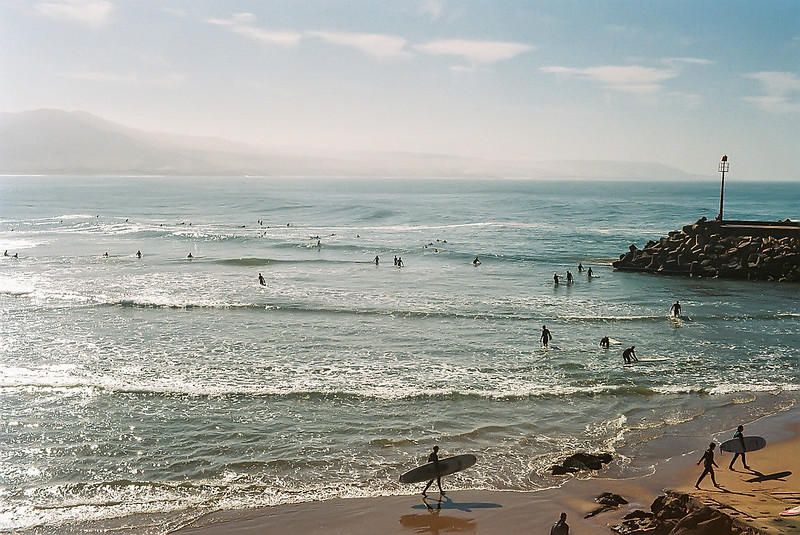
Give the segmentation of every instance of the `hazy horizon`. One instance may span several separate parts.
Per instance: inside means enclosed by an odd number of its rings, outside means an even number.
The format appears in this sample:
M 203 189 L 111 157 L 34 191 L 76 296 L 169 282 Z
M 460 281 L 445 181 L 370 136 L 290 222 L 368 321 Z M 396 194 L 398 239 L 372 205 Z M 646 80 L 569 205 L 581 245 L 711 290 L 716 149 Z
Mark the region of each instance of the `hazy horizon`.
M 201 4 L 180 0 L 125 2 L 113 0 L 74 0 L 27 2 L 13 0 L 0 5 L 0 46 L 9 52 L 1 61 L 0 111 L 12 113 L 38 109 L 80 110 L 140 130 L 225 139 L 261 147 L 329 151 L 441 154 L 497 161 L 587 161 L 654 162 L 700 176 L 715 177 L 720 156 L 728 154 L 732 179 L 797 179 L 800 125 L 800 2 L 785 0 L 766 3 L 659 2 L 496 2 L 425 0 L 410 2 L 271 2 L 223 1 Z

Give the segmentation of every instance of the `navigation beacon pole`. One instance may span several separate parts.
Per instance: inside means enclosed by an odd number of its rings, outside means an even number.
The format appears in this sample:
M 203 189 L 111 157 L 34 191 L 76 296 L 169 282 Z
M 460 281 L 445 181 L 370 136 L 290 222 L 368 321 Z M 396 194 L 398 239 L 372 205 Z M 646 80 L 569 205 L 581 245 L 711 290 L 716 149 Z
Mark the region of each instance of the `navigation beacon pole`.
M 729 170 L 729 166 L 727 154 L 723 156 L 719 164 L 718 170 L 722 175 L 721 189 L 720 196 L 720 204 L 719 213 L 716 219 L 718 221 L 722 221 L 723 217 L 723 210 L 724 188 L 724 183 L 725 173 Z

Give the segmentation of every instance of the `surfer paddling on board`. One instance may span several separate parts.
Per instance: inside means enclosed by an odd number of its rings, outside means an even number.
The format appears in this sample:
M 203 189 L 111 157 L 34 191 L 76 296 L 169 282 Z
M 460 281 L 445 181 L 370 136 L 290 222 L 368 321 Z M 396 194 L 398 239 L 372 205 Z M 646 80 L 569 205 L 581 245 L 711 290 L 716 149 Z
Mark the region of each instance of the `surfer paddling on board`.
M 546 348 L 548 347 L 548 343 L 552 338 L 552 336 L 550 332 L 546 327 L 544 324 L 542 327 L 542 332 L 540 338 L 542 345 Z
M 741 440 L 742 452 L 736 452 L 734 456 L 729 465 L 729 469 L 733 470 L 734 463 L 739 456 L 741 456 L 743 467 L 747 470 L 751 469 L 746 465 L 745 450 L 745 443 L 743 433 L 744 427 L 741 425 L 739 425 L 732 438 Z
M 681 306 L 678 300 L 670 307 L 670 312 L 673 317 L 680 317 L 681 313 Z
M 431 479 L 426 485 L 422 493 L 422 497 L 427 497 L 427 490 L 430 488 L 434 481 L 436 481 L 439 489 L 440 495 L 444 497 L 445 493 L 442 489 L 441 482 L 441 476 L 437 474 L 439 474 L 439 469 L 438 446 L 433 446 L 433 452 L 428 456 L 428 461 L 433 463 L 436 470 L 437 476 L 435 479 Z
M 718 467 L 714 460 L 714 450 L 716 446 L 715 442 L 711 442 L 708 449 L 704 453 L 700 460 L 697 462 L 698 466 L 701 462 L 704 462 L 704 470 L 698 479 L 695 485 L 695 488 L 700 489 L 699 485 L 706 475 L 710 474 L 713 483 L 715 487 L 719 488 L 721 486 L 716 482 L 713 467 Z
M 633 362 L 638 362 L 638 358 L 636 357 L 635 350 L 635 346 L 632 345 L 628 348 L 624 350 L 622 355 L 625 364 L 629 364 Z

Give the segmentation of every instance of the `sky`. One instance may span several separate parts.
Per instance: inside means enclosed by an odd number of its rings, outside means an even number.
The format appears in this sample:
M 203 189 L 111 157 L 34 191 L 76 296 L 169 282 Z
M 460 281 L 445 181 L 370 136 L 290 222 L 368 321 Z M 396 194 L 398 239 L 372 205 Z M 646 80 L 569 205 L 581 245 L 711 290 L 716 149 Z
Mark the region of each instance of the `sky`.
M 15 112 L 44 108 L 83 111 L 138 129 L 230 139 L 264 147 L 346 151 L 396 151 L 530 161 L 575 160 L 641 161 L 663 163 L 687 172 L 716 178 L 720 157 L 728 154 L 732 179 L 800 179 L 800 0 L 743 1 L 665 0 L 251 0 L 3 0 L 0 4 L 0 111 Z

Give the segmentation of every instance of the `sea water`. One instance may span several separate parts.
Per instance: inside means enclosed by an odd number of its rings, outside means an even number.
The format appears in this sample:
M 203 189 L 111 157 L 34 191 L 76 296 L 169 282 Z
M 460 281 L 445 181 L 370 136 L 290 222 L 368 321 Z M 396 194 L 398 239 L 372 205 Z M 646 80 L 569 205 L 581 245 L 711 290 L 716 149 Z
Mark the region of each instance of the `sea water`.
M 446 479 L 449 489 L 537 490 L 561 483 L 548 467 L 574 451 L 611 451 L 617 455 L 606 475 L 627 478 L 653 469 L 648 445 L 654 437 L 725 433 L 734 425 L 793 406 L 800 388 L 800 284 L 680 278 L 612 271 L 611 263 L 633 243 L 639 246 L 718 210 L 718 186 L 713 180 L 692 182 L 263 179 L 8 177 L 0 179 L 0 248 L 11 256 L 0 258 L 0 531 L 59 530 L 78 521 L 123 518 L 142 533 L 164 531 L 149 515 L 167 516 L 173 527 L 205 511 L 348 497 L 420 492 L 397 481 L 400 474 L 424 461 L 434 444 L 444 456 L 473 452 L 479 459 L 474 468 Z M 799 184 L 728 182 L 725 218 L 770 220 L 800 217 Z M 670 359 L 624 368 L 620 352 L 631 344 L 640 358 Z M 554 335 L 549 349 L 543 349 L 538 339 L 544 324 Z M 670 320 L 668 310 L 679 299 L 684 317 Z M 621 342 L 606 351 L 597 346 L 603 335 Z M 577 270 L 579 262 L 595 276 Z

